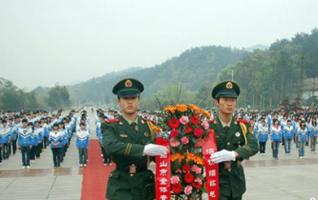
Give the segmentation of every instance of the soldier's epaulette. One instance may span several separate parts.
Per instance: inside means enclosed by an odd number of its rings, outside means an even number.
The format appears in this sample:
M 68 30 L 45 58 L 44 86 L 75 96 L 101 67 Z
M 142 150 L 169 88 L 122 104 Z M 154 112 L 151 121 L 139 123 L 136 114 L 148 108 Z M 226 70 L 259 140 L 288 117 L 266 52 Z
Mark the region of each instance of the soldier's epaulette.
M 162 131 L 160 127 L 155 124 L 157 123 L 155 123 L 151 120 L 145 120 L 152 132 L 153 131 L 155 133 L 160 133 Z
M 112 119 L 105 119 L 104 122 L 110 124 L 115 124 L 119 123 L 120 120 L 116 118 Z
M 237 124 L 239 124 L 242 131 L 245 142 L 246 145 L 248 143 L 246 135 L 248 131 L 246 124 L 244 122 L 240 122 Z
M 155 135 L 161 132 L 162 130 L 161 128 L 157 126 L 153 123 L 152 122 L 151 120 L 146 120 L 146 122 L 148 126 L 150 131 L 150 135 L 151 141 L 155 141 Z

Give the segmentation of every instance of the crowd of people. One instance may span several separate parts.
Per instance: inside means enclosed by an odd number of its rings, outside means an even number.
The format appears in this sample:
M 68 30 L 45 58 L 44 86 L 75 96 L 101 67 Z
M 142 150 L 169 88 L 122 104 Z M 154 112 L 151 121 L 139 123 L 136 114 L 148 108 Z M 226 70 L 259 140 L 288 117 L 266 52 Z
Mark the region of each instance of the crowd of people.
M 31 160 L 40 159 L 43 149 L 50 148 L 52 152 L 53 161 L 53 165 L 55 168 L 60 167 L 68 150 L 72 138 L 75 132 L 76 143 L 75 144 L 79 151 L 79 166 L 84 168 L 87 164 L 87 152 L 89 137 L 89 119 L 85 110 L 83 110 L 78 116 L 77 111 L 73 110 L 63 116 L 62 111 L 59 111 L 55 114 L 44 111 L 11 113 L 1 113 L 0 118 L 1 123 L 0 128 L 0 165 L 4 160 L 8 160 L 10 156 L 16 154 L 17 149 L 20 149 L 21 153 L 22 168 L 31 168 Z
M 317 143 L 318 131 L 317 120 L 318 112 L 314 110 L 308 110 L 303 109 L 295 111 L 287 112 L 283 110 L 278 111 L 260 112 L 237 112 L 237 118 L 245 120 L 249 122 L 251 126 L 251 130 L 256 138 L 258 139 L 259 145 L 259 151 L 261 155 L 266 154 L 266 146 L 267 142 L 271 142 L 272 155 L 274 159 L 279 159 L 279 149 L 280 145 L 283 145 L 285 154 L 290 155 L 293 148 L 298 150 L 298 156 L 301 160 L 305 155 L 305 146 L 309 146 L 311 153 L 316 153 L 316 147 Z
M 43 111 L 33 112 L 9 113 L 2 113 L 0 116 L 0 164 L 11 156 L 16 154 L 18 148 L 20 149 L 23 168 L 30 168 L 32 160 L 39 159 L 43 150 L 50 146 L 52 153 L 54 167 L 60 167 L 74 134 L 75 144 L 78 149 L 79 159 L 79 166 L 83 167 L 87 166 L 88 156 L 88 149 L 90 133 L 89 118 L 86 110 L 77 113 L 73 110 L 64 116 L 60 110 L 56 114 Z M 240 109 L 235 113 L 235 119 L 245 121 L 250 124 L 250 130 L 257 139 L 259 143 L 259 152 L 261 156 L 269 151 L 265 148 L 270 141 L 271 151 L 273 159 L 279 159 L 280 151 L 280 146 L 283 145 L 284 154 L 290 155 L 292 151 L 296 151 L 300 159 L 304 158 L 306 146 L 309 147 L 311 153 L 316 153 L 316 149 L 318 133 L 318 111 L 298 110 L 299 111 L 286 112 L 282 110 L 265 112 L 251 111 Z M 95 115 L 96 135 L 100 143 L 101 155 L 105 166 L 112 165 L 111 158 L 102 145 L 103 137 L 101 129 L 101 124 L 106 120 L 115 120 L 119 113 L 115 110 L 108 110 L 96 109 Z M 157 112 L 141 112 L 142 117 L 159 125 L 163 113 Z M 211 122 L 217 114 L 212 112 Z

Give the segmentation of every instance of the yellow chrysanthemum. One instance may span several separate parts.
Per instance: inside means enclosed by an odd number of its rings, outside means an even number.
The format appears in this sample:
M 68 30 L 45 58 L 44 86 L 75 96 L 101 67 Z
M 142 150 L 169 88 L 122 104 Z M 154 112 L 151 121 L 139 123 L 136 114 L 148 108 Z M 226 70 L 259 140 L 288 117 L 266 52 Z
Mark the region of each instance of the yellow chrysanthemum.
M 197 106 L 193 104 L 189 104 L 189 108 L 193 111 L 197 113 L 201 113 L 201 108 L 200 108 Z
M 172 162 L 177 161 L 180 163 L 181 163 L 184 158 L 184 155 L 183 155 L 179 153 L 174 153 L 176 154 L 172 154 L 170 157 L 170 159 Z
M 187 163 L 192 161 L 198 165 L 203 165 L 203 159 L 201 157 L 196 155 L 192 153 L 187 153 L 186 156 L 186 161 Z
M 187 111 L 188 107 L 187 109 L 187 105 L 183 104 L 177 104 L 176 106 L 176 110 L 180 112 L 184 112 Z
M 169 105 L 165 107 L 164 110 L 166 112 L 170 112 L 168 113 L 174 114 L 176 110 L 176 107 Z

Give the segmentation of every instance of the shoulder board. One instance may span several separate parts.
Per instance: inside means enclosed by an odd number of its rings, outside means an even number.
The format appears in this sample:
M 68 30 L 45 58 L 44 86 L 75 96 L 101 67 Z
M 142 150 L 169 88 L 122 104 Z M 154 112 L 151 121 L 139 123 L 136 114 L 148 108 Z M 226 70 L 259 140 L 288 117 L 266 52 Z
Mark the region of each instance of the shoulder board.
M 150 131 L 151 139 L 153 142 L 155 139 L 155 134 L 160 133 L 162 131 L 161 128 L 152 123 L 149 119 L 148 121 L 146 121 Z
M 119 123 L 120 120 L 116 118 L 114 119 L 105 119 L 104 122 L 107 123 L 111 124 L 115 124 Z
M 152 132 L 153 130 L 154 133 L 158 133 L 162 131 L 160 127 L 156 125 L 155 124 L 154 122 L 150 120 L 146 120 L 146 121 L 148 125 Z

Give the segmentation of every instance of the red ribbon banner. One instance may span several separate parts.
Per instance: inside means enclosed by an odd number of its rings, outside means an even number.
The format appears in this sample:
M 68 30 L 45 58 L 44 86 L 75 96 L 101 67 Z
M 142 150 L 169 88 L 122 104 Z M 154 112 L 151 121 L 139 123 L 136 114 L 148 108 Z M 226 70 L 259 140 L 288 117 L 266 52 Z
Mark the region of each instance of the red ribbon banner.
M 203 155 L 205 168 L 206 174 L 206 181 L 205 185 L 208 196 L 208 200 L 218 200 L 219 196 L 219 168 L 218 164 L 213 163 L 211 159 L 211 154 L 217 151 L 217 147 L 216 143 L 215 134 L 213 130 L 210 130 L 202 146 Z
M 156 200 L 169 200 L 171 199 L 170 188 L 170 152 L 169 143 L 168 139 L 167 139 L 163 137 L 160 137 L 156 138 L 156 144 L 162 145 L 168 148 L 168 152 L 166 156 L 157 156 L 156 159 L 156 177 L 155 181 L 156 187 Z

